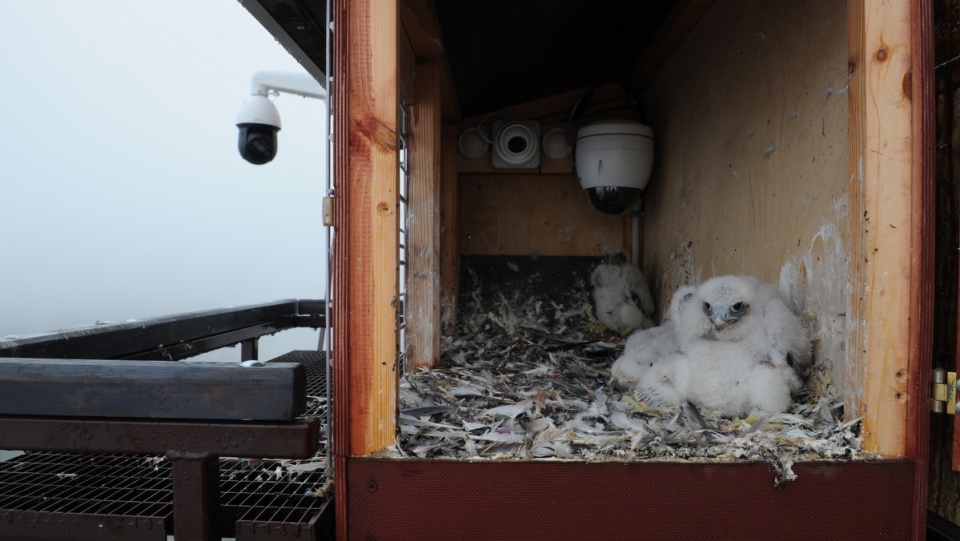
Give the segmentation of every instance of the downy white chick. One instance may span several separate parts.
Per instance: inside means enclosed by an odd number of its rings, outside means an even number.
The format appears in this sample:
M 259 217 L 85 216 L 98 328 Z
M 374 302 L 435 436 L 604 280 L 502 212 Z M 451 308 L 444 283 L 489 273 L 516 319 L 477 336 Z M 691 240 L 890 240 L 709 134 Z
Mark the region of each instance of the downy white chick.
M 623 353 L 611 366 L 611 380 L 615 386 L 627 388 L 636 387 L 642 375 L 657 364 L 668 358 L 672 359 L 679 350 L 676 323 L 677 316 L 695 292 L 695 288 L 688 286 L 682 286 L 673 294 L 663 325 L 633 332 L 626 341 Z
M 789 308 L 788 301 L 778 288 L 770 284 L 760 284 L 755 304 L 760 306 L 761 313 L 768 342 L 775 352 L 774 358 L 775 364 L 785 361 L 800 376 L 805 376 L 813 362 L 813 349 L 809 335 L 800 317 Z
M 783 412 L 791 403 L 791 393 L 799 389 L 800 381 L 790 363 L 791 359 L 799 366 L 808 367 L 811 357 L 811 346 L 801 321 L 787 306 L 783 298 L 773 286 L 763 284 L 753 277 L 727 275 L 713 278 L 699 285 L 686 310 L 682 310 L 677 321 L 679 342 L 684 355 L 689 359 L 690 371 L 686 397 L 706 408 L 720 411 L 724 416 L 743 415 L 755 408 L 770 413 Z
M 769 362 L 777 366 L 790 365 L 803 374 L 812 362 L 812 346 L 801 319 L 788 307 L 786 299 L 774 285 L 762 283 L 752 276 L 725 275 L 713 278 L 700 285 L 695 292 L 702 309 L 684 311 L 678 328 L 681 340 L 689 342 L 698 340 L 742 343 L 744 347 L 770 356 Z
M 654 311 L 654 302 L 642 270 L 627 262 L 623 251 L 616 251 L 609 254 L 593 271 L 591 275 L 594 303 L 597 319 L 606 327 L 624 336 L 637 329 L 646 329 L 653 326 L 652 315 Z
M 691 400 L 707 410 L 714 410 L 727 417 L 746 415 L 755 409 L 768 413 L 784 412 L 792 403 L 792 393 L 799 389 L 801 383 L 790 366 L 775 366 L 762 358 L 755 357 L 738 342 L 713 342 L 701 341 L 690 345 L 675 361 L 651 375 L 651 379 L 641 378 L 641 385 L 647 385 L 668 404 L 678 404 L 685 400 Z

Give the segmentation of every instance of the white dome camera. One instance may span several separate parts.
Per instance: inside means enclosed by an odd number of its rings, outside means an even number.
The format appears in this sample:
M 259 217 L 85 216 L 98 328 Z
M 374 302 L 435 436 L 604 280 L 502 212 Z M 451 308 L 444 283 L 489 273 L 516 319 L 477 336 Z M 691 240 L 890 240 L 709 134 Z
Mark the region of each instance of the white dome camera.
M 251 96 L 242 106 L 236 118 L 236 124 L 239 129 L 238 147 L 241 156 L 247 161 L 253 164 L 260 165 L 270 162 L 277 154 L 277 133 L 281 127 L 279 112 L 273 103 L 267 96 L 257 94 Z
M 269 94 L 289 93 L 312 98 L 326 100 L 326 91 L 319 81 L 308 74 L 268 71 L 257 71 L 251 78 L 251 96 L 244 102 L 236 118 L 236 124 L 239 130 L 238 146 L 240 155 L 251 164 L 262 165 L 273 160 L 277 152 L 277 133 L 281 127 L 279 112 L 273 102 L 268 98 Z
M 625 213 L 637 203 L 650 178 L 652 170 L 654 146 L 653 129 L 638 122 L 621 120 L 594 121 L 578 130 L 575 154 L 576 173 L 594 208 L 602 212 L 615 215 Z

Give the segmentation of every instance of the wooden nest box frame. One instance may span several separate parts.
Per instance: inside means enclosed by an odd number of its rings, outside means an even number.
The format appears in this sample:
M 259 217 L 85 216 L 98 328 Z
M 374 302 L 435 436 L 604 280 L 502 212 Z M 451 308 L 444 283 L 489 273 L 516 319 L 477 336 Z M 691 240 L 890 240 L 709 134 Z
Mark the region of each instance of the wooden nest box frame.
M 355 0 L 332 3 L 333 225 L 335 231 L 332 322 L 337 531 L 339 539 L 672 538 L 922 539 L 926 517 L 934 221 L 932 11 L 928 0 L 767 2 L 763 0 L 687 0 L 656 2 L 434 2 L 427 0 Z M 677 286 L 719 274 L 745 273 L 790 286 L 793 299 L 816 319 L 819 356 L 833 359 L 829 375 L 844 399 L 847 416 L 863 417 L 864 448 L 885 458 L 876 462 L 802 464 L 795 468 L 799 478 L 784 489 L 774 489 L 765 464 L 726 464 L 424 461 L 377 458 L 377 452 L 395 443 L 399 362 L 414 370 L 437 363 L 441 334 L 455 326 L 458 266 L 462 255 L 601 255 L 608 245 L 639 252 L 660 304 Z M 588 88 L 596 89 L 581 118 L 640 118 L 656 132 L 656 161 L 645 199 L 641 243 L 632 243 L 629 218 L 595 214 L 577 185 L 571 158 L 543 159 L 535 170 L 497 171 L 486 156 L 472 160 L 459 156 L 457 139 L 462 129 L 483 124 L 488 115 L 560 123 Z M 259 0 L 260 19 L 302 60 L 322 64 L 292 30 L 284 35 L 280 4 L 308 18 L 319 2 Z M 404 352 L 399 350 L 398 306 L 406 305 Z M 564 11 L 588 9 L 575 27 L 565 26 Z M 400 287 L 400 244 L 405 244 L 405 288 Z M 630 11 L 636 3 L 646 5 L 648 19 Z

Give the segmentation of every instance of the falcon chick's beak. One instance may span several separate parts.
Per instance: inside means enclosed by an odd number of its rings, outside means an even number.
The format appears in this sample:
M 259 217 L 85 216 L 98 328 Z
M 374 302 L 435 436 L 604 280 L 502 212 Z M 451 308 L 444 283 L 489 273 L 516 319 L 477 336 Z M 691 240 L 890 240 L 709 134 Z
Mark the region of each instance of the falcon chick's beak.
M 715 317 L 711 318 L 711 322 L 713 323 L 715 328 L 718 332 L 721 331 L 729 325 L 734 322 L 739 318 L 735 317 L 728 318 L 725 313 L 722 317 Z
M 738 303 L 732 306 L 722 307 L 711 306 L 707 303 L 704 307 L 704 311 L 717 331 L 719 332 L 728 326 L 738 321 L 746 312 L 748 307 L 743 303 Z

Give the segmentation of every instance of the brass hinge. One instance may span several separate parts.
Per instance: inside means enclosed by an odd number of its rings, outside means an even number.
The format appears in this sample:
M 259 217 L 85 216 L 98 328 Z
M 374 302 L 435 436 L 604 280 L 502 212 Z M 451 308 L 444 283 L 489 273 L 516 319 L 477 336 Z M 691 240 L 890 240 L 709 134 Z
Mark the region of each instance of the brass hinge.
M 323 225 L 327 227 L 333 227 L 333 197 L 323 197 L 322 204 L 322 217 Z
M 957 409 L 957 385 L 956 372 L 948 372 L 941 368 L 933 369 L 931 396 L 931 410 L 936 413 L 942 413 L 955 414 Z

